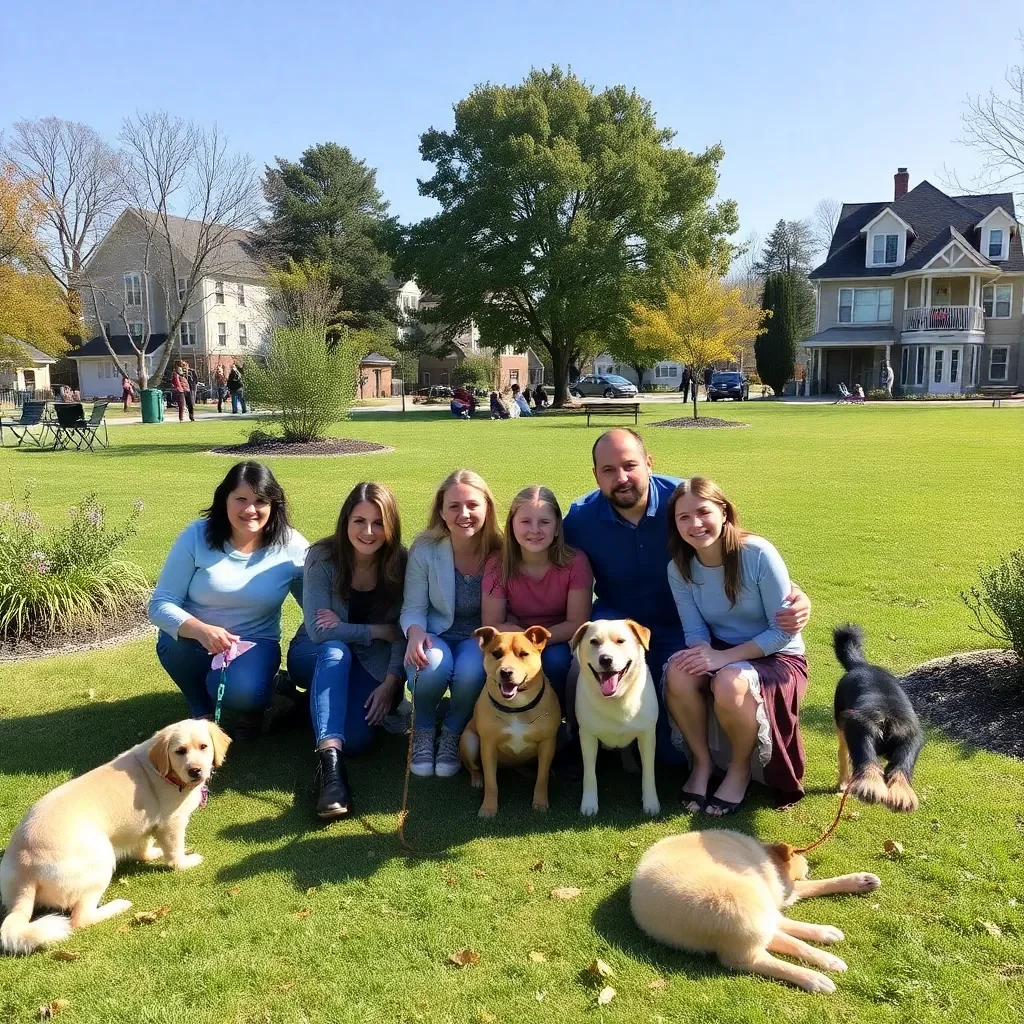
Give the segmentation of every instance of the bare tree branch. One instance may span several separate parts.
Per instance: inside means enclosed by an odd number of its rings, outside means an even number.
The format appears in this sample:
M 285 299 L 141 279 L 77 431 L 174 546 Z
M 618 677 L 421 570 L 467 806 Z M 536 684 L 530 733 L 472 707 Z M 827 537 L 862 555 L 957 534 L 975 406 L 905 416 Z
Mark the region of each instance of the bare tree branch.
M 835 198 L 829 197 L 819 200 L 814 209 L 812 228 L 814 241 L 823 253 L 828 253 L 842 210 L 842 203 Z

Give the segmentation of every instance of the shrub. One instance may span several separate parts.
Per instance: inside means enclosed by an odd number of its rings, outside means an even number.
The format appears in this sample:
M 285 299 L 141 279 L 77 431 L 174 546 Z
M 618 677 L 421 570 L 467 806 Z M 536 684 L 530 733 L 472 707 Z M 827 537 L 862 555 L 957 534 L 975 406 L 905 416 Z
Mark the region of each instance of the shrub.
M 452 381 L 455 386 L 476 387 L 489 389 L 493 388 L 497 375 L 497 364 L 494 359 L 484 355 L 472 355 L 466 357 L 452 372 Z
M 9 639 L 46 633 L 63 632 L 117 618 L 138 609 L 150 589 L 140 566 L 117 555 L 124 541 L 135 534 L 143 502 L 137 501 L 121 527 L 110 526 L 105 509 L 91 492 L 68 510 L 69 522 L 48 530 L 31 506 L 31 487 L 26 489 L 19 506 L 10 501 L 0 504 L 0 634 Z
M 887 401 L 891 399 L 887 389 L 881 388 L 883 389 L 874 389 L 868 392 L 866 397 L 870 400 L 875 401 Z
M 1001 557 L 996 565 L 979 570 L 979 585 L 960 596 L 977 621 L 977 630 L 989 636 L 1002 646 L 1013 651 L 1024 663 L 1024 548 Z
M 328 339 L 325 326 L 302 324 L 297 327 L 276 327 L 264 355 L 246 364 L 245 383 L 247 395 L 264 407 L 280 410 L 279 424 L 285 440 L 302 442 L 324 439 L 331 425 L 345 417 L 355 398 L 359 358 L 367 349 L 367 332 L 356 332 L 343 328 Z

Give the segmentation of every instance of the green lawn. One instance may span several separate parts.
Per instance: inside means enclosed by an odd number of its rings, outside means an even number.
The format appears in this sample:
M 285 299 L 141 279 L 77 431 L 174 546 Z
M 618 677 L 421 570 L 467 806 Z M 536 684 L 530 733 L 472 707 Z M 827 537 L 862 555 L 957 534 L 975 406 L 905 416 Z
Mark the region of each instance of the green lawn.
M 659 775 L 664 816 L 644 821 L 637 779 L 618 779 L 616 760 L 601 766 L 602 810 L 595 822 L 578 817 L 579 784 L 555 783 L 550 815 L 530 812 L 528 780 L 507 778 L 498 819 L 483 824 L 467 779 L 413 781 L 408 836 L 421 857 L 402 856 L 394 840 L 404 761 L 404 740 L 390 736 L 377 753 L 350 765 L 361 818 L 320 828 L 311 817 L 311 739 L 296 734 L 231 751 L 208 808 L 194 815 L 188 839 L 206 862 L 187 874 L 127 865 L 111 889 L 143 911 L 171 907 L 156 924 L 125 928 L 126 917 L 78 934 L 66 945 L 74 961 L 47 954 L 0 961 L 0 1022 L 35 1020 L 41 1004 L 67 999 L 60 1018 L 69 1022 L 530 1021 L 927 1021 L 1015 1019 L 1024 995 L 1024 764 L 929 737 L 916 777 L 922 808 L 912 817 L 863 806 L 812 859 L 816 876 L 870 869 L 884 880 L 879 893 L 803 903 L 795 916 L 842 927 L 847 941 L 835 949 L 851 966 L 833 997 L 814 997 L 773 982 L 725 973 L 710 961 L 676 954 L 644 941 L 629 918 L 627 880 L 642 849 L 663 835 L 708 823 L 678 813 L 679 772 Z M 808 642 L 812 684 L 802 717 L 809 756 L 808 797 L 792 811 L 777 813 L 756 800 L 731 824 L 770 840 L 811 841 L 835 814 L 835 749 L 829 704 L 838 669 L 828 645 L 832 625 L 850 618 L 866 627 L 870 656 L 896 670 L 953 651 L 983 646 L 957 596 L 982 564 L 1023 541 L 1024 411 L 1015 409 L 774 406 L 752 403 L 713 409 L 751 423 L 740 431 L 682 431 L 648 426 L 683 410 L 659 405 L 641 426 L 659 471 L 712 475 L 738 503 L 745 525 L 772 538 L 815 603 Z M 290 499 L 295 525 L 312 539 L 328 531 L 351 484 L 364 478 L 386 481 L 399 495 L 408 540 L 422 524 L 433 487 L 451 468 L 468 464 L 488 478 L 502 507 L 522 484 L 544 481 L 567 502 L 592 486 L 588 449 L 599 428 L 574 418 L 464 422 L 424 413 L 360 415 L 337 432 L 395 446 L 384 456 L 270 460 Z M 0 694 L 0 845 L 33 799 L 184 714 L 184 703 L 160 671 L 149 639 L 111 650 L 2 667 Z M 143 529 L 129 551 L 154 577 L 176 532 L 204 506 L 230 459 L 205 454 L 213 444 L 242 440 L 244 424 L 218 421 L 180 429 L 176 423 L 112 428 L 110 451 L 97 454 L 0 451 L 0 467 L 13 486 L 34 477 L 39 509 L 57 520 L 84 490 L 97 489 L 115 513 L 144 498 Z M 617 998 L 601 1009 L 583 971 L 596 956 L 612 965 Z M 445 964 L 449 954 L 466 946 L 480 952 L 480 963 L 460 970 Z M 582 889 L 574 902 L 551 900 L 556 885 Z M 903 843 L 905 855 L 895 862 L 882 853 L 888 838 Z

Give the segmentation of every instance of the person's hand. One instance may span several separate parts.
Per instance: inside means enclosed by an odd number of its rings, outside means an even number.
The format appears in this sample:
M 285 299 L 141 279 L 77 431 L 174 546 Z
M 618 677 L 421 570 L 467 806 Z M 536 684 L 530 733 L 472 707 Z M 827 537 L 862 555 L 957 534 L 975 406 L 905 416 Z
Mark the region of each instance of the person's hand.
M 371 638 L 375 640 L 382 640 L 391 643 L 395 642 L 402 636 L 399 627 L 394 624 L 375 624 L 371 626 Z
M 781 609 L 776 613 L 775 622 L 786 633 L 795 634 L 801 631 L 809 621 L 811 609 L 811 603 L 807 595 L 799 588 L 794 586 L 788 597 L 789 606 Z
M 428 663 L 426 651 L 432 647 L 431 639 L 422 628 L 417 626 L 412 626 L 409 631 L 407 648 L 404 662 L 418 670 L 426 667 Z
M 332 629 L 341 624 L 341 619 L 330 609 L 318 609 L 316 615 L 315 621 L 318 628 L 323 629 Z
M 708 644 L 704 642 L 699 642 L 677 653 L 670 660 L 680 669 L 690 675 L 695 676 L 710 675 L 720 667 L 717 663 L 717 652 Z
M 390 675 L 372 691 L 364 706 L 367 711 L 366 718 L 367 724 L 373 727 L 380 725 L 383 720 L 390 711 L 393 705 L 397 687 L 401 684 L 401 680 L 396 676 Z
M 212 625 L 204 624 L 196 638 L 205 649 L 212 655 L 222 654 L 230 650 L 232 644 L 238 641 L 240 637 L 221 627 Z

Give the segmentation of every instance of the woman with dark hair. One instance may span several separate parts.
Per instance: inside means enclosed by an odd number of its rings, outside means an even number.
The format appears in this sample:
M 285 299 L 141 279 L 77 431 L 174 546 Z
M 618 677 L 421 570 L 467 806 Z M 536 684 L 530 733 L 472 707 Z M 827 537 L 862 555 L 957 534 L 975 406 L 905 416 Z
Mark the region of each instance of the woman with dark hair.
M 295 638 L 288 655 L 289 673 L 298 686 L 309 689 L 312 720 L 317 741 L 316 812 L 321 819 L 335 819 L 351 814 L 353 800 L 342 754 L 358 754 L 368 749 L 384 720 L 401 701 L 404 690 L 403 660 L 406 644 L 397 623 L 401 609 L 406 562 L 397 504 L 391 492 L 379 483 L 357 483 L 342 505 L 334 533 L 311 547 L 306 558 L 303 591 L 304 634 Z
M 284 492 L 267 466 L 248 460 L 232 467 L 215 491 L 211 505 L 178 536 L 167 557 L 149 605 L 149 618 L 160 630 L 156 651 L 162 666 L 185 696 L 193 718 L 214 716 L 222 672 L 211 668 L 212 657 L 229 651 L 238 640 L 252 641 L 256 646 L 231 661 L 225 674 L 225 689 L 220 698 L 221 707 L 240 716 L 235 738 L 249 738 L 258 730 L 262 714 L 272 699 L 272 685 L 281 660 L 280 634 L 282 605 L 290 592 L 301 605 L 303 566 L 309 543 L 290 525 Z

